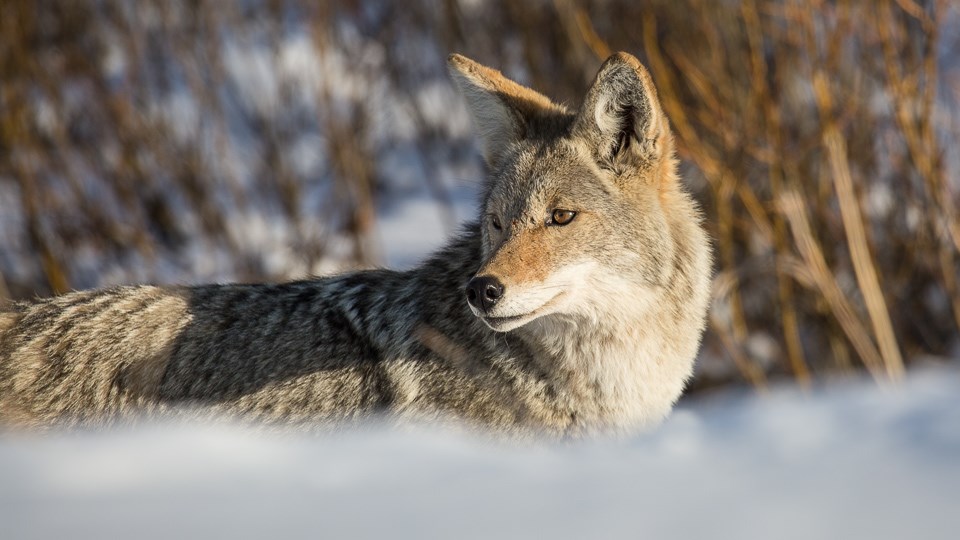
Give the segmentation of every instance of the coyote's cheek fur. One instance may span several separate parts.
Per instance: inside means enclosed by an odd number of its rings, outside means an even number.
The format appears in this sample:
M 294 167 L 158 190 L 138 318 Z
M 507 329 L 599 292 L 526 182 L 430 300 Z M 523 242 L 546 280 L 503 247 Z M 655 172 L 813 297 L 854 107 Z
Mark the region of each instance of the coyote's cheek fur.
M 648 73 L 634 57 L 621 52 L 605 61 L 579 109 L 572 111 L 457 54 L 449 58 L 451 73 L 467 101 L 481 139 L 489 173 L 477 222 L 421 266 L 406 272 L 372 271 L 277 285 L 216 285 L 197 287 L 121 287 L 20 304 L 0 315 L 0 418 L 26 426 L 103 425 L 150 415 L 227 416 L 280 425 L 325 426 L 335 421 L 376 415 L 393 420 L 456 419 L 506 432 L 567 435 L 635 429 L 662 419 L 678 398 L 692 370 L 708 303 L 710 253 L 698 210 L 677 177 L 671 132 Z

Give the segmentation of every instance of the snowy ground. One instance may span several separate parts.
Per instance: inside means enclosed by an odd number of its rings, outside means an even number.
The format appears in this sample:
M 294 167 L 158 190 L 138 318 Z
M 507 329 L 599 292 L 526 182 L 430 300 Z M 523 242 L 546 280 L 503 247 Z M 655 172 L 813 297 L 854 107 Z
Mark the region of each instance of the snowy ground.
M 881 389 L 870 383 L 837 384 L 807 396 L 786 388 L 766 396 L 724 395 L 687 402 L 657 431 L 626 440 L 516 447 L 448 433 L 424 432 L 397 433 L 377 428 L 322 438 L 257 435 L 238 428 L 157 426 L 124 433 L 36 436 L 6 434 L 0 438 L 0 538 L 511 538 L 818 538 L 921 539 L 956 538 L 960 523 L 960 374 L 956 367 L 915 371 L 901 388 Z

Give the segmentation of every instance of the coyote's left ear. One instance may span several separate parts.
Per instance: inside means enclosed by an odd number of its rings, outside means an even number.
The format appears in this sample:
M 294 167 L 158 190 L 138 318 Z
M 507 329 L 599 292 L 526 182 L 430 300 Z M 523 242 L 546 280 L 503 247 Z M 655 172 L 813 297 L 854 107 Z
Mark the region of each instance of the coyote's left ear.
M 597 161 L 616 170 L 623 170 L 630 167 L 648 166 L 658 161 L 669 150 L 670 138 L 668 123 L 659 103 L 656 90 L 648 72 L 636 58 L 627 53 L 619 52 L 607 59 L 601 67 L 581 107 L 574 124 L 574 133 L 590 141 Z
M 539 124 L 565 110 L 542 94 L 509 80 L 496 70 L 477 63 L 461 55 L 451 54 L 448 58 L 449 72 L 467 101 L 469 110 L 479 132 L 486 161 L 492 168 L 497 165 L 511 145 L 529 136 L 538 129 Z

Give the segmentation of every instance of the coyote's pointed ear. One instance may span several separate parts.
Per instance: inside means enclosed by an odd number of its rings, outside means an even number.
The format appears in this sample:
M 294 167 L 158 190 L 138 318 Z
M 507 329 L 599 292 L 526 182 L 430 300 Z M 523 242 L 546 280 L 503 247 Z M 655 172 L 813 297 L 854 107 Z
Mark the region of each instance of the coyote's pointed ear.
M 581 107 L 574 124 L 574 133 L 590 141 L 599 162 L 617 170 L 651 164 L 659 159 L 667 149 L 670 139 L 668 123 L 659 103 L 656 90 L 648 72 L 636 58 L 627 53 L 619 52 L 607 59 L 601 67 Z
M 477 63 L 461 55 L 451 54 L 448 58 L 448 66 L 452 77 L 467 101 L 469 110 L 479 132 L 485 158 L 490 167 L 495 167 L 509 146 L 527 136 L 539 121 L 564 110 L 542 94 L 509 80 L 496 70 Z

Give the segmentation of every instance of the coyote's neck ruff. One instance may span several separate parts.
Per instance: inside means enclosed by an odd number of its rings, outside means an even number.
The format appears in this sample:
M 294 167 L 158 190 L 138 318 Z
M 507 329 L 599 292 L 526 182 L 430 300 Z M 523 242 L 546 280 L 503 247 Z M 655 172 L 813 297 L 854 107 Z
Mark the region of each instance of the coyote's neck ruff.
M 658 421 L 667 414 L 690 376 L 708 305 L 710 253 L 695 205 L 678 181 L 669 126 L 647 72 L 634 57 L 619 52 L 604 63 L 579 110 L 571 111 L 459 55 L 450 57 L 451 73 L 467 100 L 479 131 L 490 172 L 479 217 L 453 242 L 416 269 L 404 272 L 372 271 L 278 285 L 222 285 L 195 287 L 126 287 L 73 294 L 22 305 L 0 314 L 0 418 L 29 426 L 100 425 L 155 414 L 223 415 L 272 424 L 326 426 L 333 421 L 377 415 L 390 420 L 456 419 L 508 432 L 568 435 L 633 429 Z

